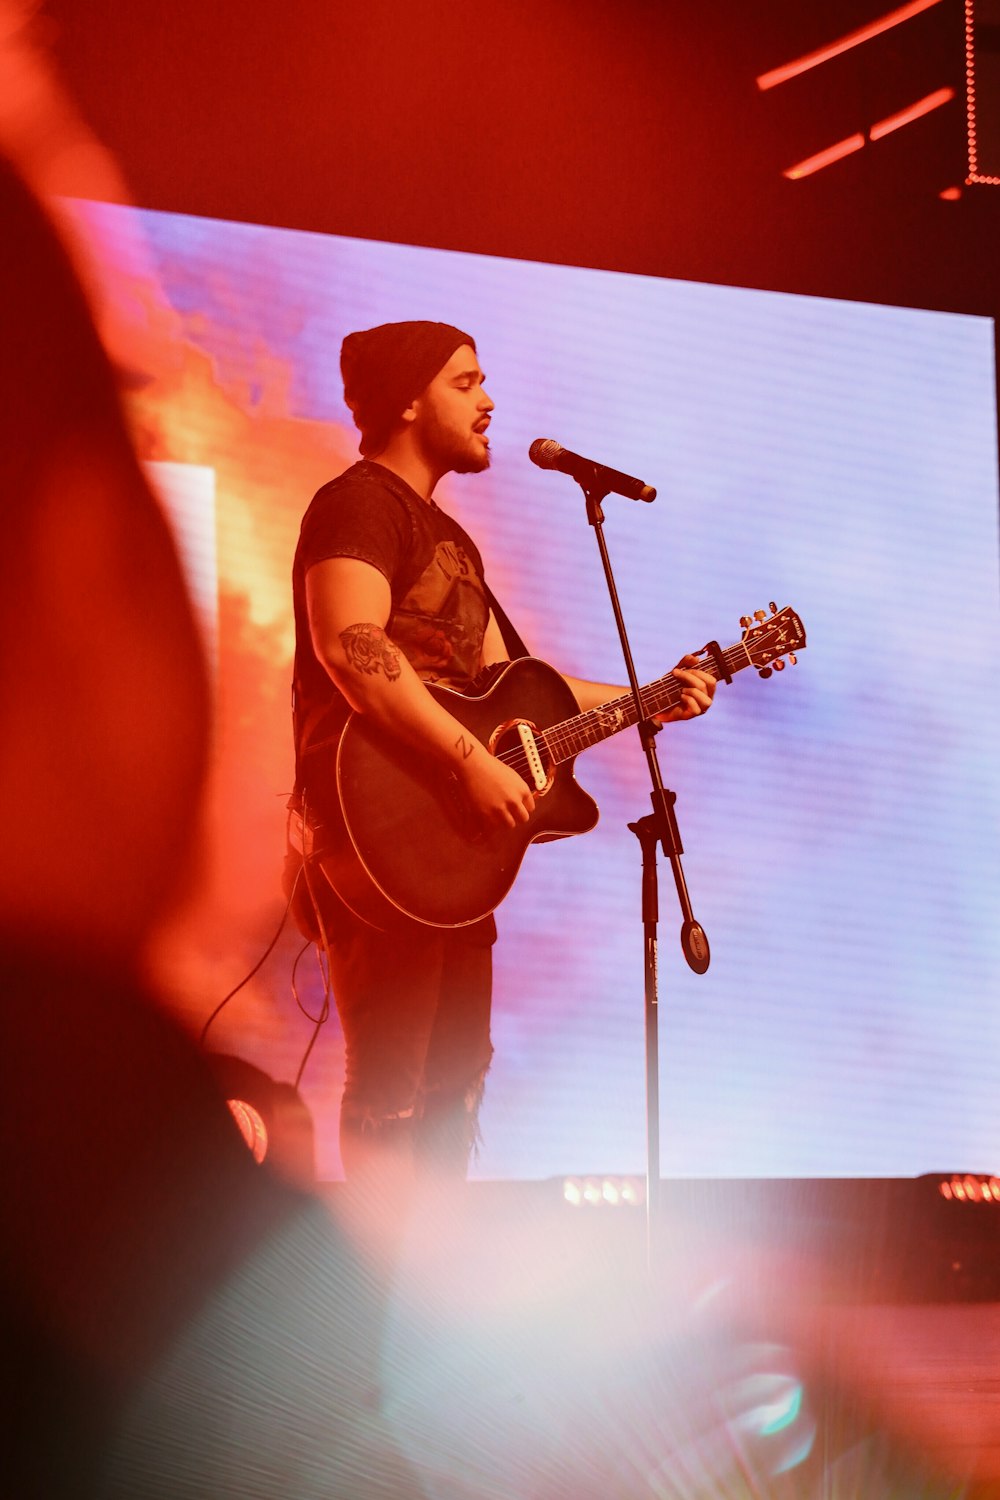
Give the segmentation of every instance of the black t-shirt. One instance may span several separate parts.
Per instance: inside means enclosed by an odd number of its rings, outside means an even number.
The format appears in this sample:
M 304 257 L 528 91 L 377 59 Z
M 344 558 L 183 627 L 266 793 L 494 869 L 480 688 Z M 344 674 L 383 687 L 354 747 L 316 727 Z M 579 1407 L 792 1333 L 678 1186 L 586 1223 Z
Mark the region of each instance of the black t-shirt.
M 293 567 L 293 595 L 296 631 L 294 683 L 299 778 L 303 750 L 320 745 L 339 733 L 349 708 L 312 648 L 305 602 L 305 576 L 311 565 L 332 557 L 352 557 L 373 565 L 389 580 L 393 604 L 386 631 L 423 680 L 467 690 L 481 669 L 483 637 L 489 617 L 480 552 L 463 528 L 433 503 L 424 500 L 395 474 L 373 461 L 363 460 L 317 491 L 303 519 Z

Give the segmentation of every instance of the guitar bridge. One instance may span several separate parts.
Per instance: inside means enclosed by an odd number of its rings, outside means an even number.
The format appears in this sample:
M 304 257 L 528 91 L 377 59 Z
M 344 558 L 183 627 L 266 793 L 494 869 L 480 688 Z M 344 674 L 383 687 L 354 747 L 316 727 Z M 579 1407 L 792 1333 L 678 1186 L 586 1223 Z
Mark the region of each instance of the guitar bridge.
M 532 727 L 522 720 L 517 726 L 518 732 L 527 761 L 530 774 L 537 792 L 543 792 L 548 784 L 548 780 Z
M 498 726 L 490 737 L 489 744 L 490 752 L 510 764 L 533 789 L 536 795 L 541 796 L 551 787 L 554 777 L 545 748 L 544 742 L 534 724 L 528 720 L 507 720 Z M 516 743 L 519 749 L 512 749 Z M 516 731 L 517 741 L 513 740 Z

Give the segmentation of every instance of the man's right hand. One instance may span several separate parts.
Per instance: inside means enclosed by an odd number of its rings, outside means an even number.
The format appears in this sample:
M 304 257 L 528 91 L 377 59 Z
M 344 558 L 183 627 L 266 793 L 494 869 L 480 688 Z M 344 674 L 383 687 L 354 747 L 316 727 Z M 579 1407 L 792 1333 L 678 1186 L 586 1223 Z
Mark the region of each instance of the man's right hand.
M 464 762 L 459 774 L 465 792 L 477 816 L 489 827 L 505 826 L 511 828 L 528 821 L 534 808 L 534 797 L 529 787 L 517 773 L 504 763 L 498 760 L 479 742 L 475 742 L 472 752 Z

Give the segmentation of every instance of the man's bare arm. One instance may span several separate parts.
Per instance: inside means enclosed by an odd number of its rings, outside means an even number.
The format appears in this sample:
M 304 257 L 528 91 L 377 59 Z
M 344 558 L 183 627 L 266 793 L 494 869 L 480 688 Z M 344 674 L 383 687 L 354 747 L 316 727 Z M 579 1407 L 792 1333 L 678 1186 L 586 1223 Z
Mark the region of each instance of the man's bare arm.
M 685 655 L 674 670 L 674 674 L 682 685 L 682 703 L 666 714 L 655 716 L 659 722 L 666 723 L 693 718 L 706 712 L 711 705 L 717 683 L 716 679 L 704 671 L 692 670 L 698 658 Z M 628 692 L 627 686 L 595 682 L 561 674 L 574 695 L 581 709 L 586 712 Z M 491 611 L 484 639 L 483 650 L 483 666 L 508 660 L 508 654 L 495 618 Z
M 486 821 L 513 825 L 528 818 L 534 804 L 530 790 L 519 776 L 489 754 L 485 747 L 429 693 L 411 665 L 385 633 L 391 610 L 391 590 L 385 577 L 374 567 L 357 559 L 333 558 L 314 565 L 306 575 L 306 598 L 312 642 L 316 655 L 354 710 L 367 715 L 389 733 L 459 776 L 471 801 Z

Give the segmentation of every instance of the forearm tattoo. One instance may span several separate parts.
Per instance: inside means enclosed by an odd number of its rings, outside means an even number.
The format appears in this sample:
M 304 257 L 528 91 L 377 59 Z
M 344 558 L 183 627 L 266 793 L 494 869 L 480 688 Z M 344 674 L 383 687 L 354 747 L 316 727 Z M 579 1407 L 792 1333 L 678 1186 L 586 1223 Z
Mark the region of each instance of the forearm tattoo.
M 390 682 L 397 680 L 401 675 L 400 652 L 387 637 L 383 629 L 372 623 L 361 623 L 350 626 L 339 634 L 349 665 L 363 675 L 375 675 L 382 671 Z
M 474 746 L 474 742 L 470 739 L 468 741 L 464 735 L 460 735 L 455 744 L 461 755 L 463 760 L 468 759 L 473 752 Z

